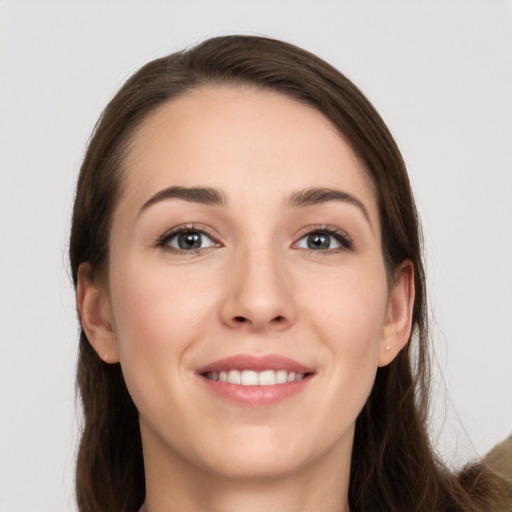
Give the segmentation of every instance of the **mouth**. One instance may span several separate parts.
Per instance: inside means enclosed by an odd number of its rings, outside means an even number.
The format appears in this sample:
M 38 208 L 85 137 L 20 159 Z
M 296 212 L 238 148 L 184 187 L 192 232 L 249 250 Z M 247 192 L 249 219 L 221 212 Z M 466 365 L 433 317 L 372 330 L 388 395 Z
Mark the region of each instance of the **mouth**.
M 266 406 L 275 404 L 298 394 L 306 388 L 316 373 L 314 370 L 291 359 L 277 355 L 258 356 L 240 355 L 216 361 L 204 367 L 198 369 L 196 373 L 205 385 L 219 398 L 245 406 Z
M 230 369 L 228 370 L 205 372 L 200 374 L 209 380 L 224 382 L 246 386 L 268 386 L 279 385 L 294 382 L 298 382 L 313 374 L 310 373 L 297 373 L 293 371 L 288 371 L 284 369 L 274 370 L 266 370 L 262 371 Z

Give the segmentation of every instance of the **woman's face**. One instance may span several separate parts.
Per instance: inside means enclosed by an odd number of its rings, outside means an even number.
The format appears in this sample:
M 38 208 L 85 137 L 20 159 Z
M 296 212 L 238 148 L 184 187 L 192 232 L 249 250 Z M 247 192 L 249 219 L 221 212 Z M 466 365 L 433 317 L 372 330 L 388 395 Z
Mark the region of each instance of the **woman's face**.
M 410 280 L 394 295 L 389 289 L 381 249 L 381 233 L 375 193 L 362 164 L 329 121 L 318 111 L 278 94 L 249 88 L 219 86 L 199 89 L 163 106 L 142 124 L 127 155 L 125 180 L 112 223 L 108 282 L 100 313 L 112 330 L 110 341 L 95 341 L 94 332 L 88 336 L 102 358 L 108 352 L 108 362 L 120 361 L 130 394 L 139 410 L 146 465 L 171 461 L 180 467 L 229 476 L 277 476 L 319 465 L 328 460 L 349 460 L 355 420 L 370 393 L 378 365 L 387 364 L 407 340 L 397 336 L 396 320 Z

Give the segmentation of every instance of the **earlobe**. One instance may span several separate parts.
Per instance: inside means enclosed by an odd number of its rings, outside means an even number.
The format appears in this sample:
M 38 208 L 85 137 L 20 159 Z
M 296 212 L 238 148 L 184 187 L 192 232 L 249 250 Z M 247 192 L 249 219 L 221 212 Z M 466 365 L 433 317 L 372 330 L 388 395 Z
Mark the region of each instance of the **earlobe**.
M 412 325 L 412 314 L 413 310 L 415 293 L 414 276 L 414 269 L 411 261 L 407 260 L 401 264 L 396 273 L 392 289 L 390 293 L 387 309 L 385 323 L 383 328 L 379 350 L 379 366 L 385 366 L 393 360 L 407 343 L 410 336 Z
M 102 360 L 109 363 L 115 363 L 119 361 L 117 344 L 113 327 L 113 321 L 109 296 L 105 289 L 94 282 L 90 265 L 86 263 L 79 265 L 76 295 L 76 302 L 82 325 L 89 342 Z

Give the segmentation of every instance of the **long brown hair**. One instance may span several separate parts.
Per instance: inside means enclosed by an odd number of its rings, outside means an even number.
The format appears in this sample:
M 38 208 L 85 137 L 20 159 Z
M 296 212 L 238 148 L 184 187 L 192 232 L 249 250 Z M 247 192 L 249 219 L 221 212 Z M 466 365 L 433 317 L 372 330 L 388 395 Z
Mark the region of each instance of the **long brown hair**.
M 123 161 L 128 146 L 141 122 L 159 106 L 191 90 L 212 84 L 245 85 L 273 90 L 314 107 L 329 119 L 363 161 L 376 189 L 382 231 L 382 248 L 389 278 L 406 258 L 413 263 L 416 289 L 413 315 L 414 335 L 392 363 L 379 369 L 371 394 L 357 420 L 350 474 L 349 499 L 351 511 L 475 511 L 498 506 L 498 493 L 491 493 L 492 480 L 482 466 L 470 478 L 453 475 L 435 456 L 426 429 L 430 375 L 425 277 L 421 256 L 421 233 L 416 209 L 403 159 L 388 129 L 371 104 L 351 81 L 321 59 L 290 44 L 266 38 L 247 36 L 228 36 L 210 39 L 190 49 L 150 62 L 129 79 L 104 110 L 91 139 L 78 179 L 70 242 L 70 258 L 73 279 L 76 287 L 79 264 L 87 262 L 98 277 L 106 272 L 109 254 L 108 241 L 113 210 L 122 191 Z M 77 461 L 76 480 L 77 503 L 81 511 L 137 511 L 144 500 L 145 488 L 143 458 L 137 411 L 128 393 L 119 364 L 111 365 L 101 362 L 81 329 L 77 381 L 83 406 L 84 424 Z

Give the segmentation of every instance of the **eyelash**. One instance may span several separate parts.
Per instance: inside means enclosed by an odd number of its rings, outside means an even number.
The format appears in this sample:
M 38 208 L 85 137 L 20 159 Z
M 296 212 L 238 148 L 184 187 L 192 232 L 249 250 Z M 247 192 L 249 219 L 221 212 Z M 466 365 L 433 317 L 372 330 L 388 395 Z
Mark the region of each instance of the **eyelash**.
M 210 248 L 211 247 L 219 247 L 220 245 L 216 240 L 215 236 L 207 229 L 203 227 L 200 228 L 192 224 L 188 225 L 173 228 L 166 232 L 158 238 L 156 245 L 158 247 L 171 252 L 179 254 L 193 255 Z M 212 245 L 209 247 L 204 247 L 188 249 L 187 250 L 169 246 L 169 242 L 173 239 L 181 234 L 186 234 L 188 233 L 195 233 L 206 236 L 212 241 Z
M 191 255 L 196 254 L 214 247 L 219 247 L 220 245 L 216 240 L 215 236 L 207 229 L 190 224 L 185 226 L 176 227 L 166 232 L 158 238 L 156 246 L 173 253 Z M 309 227 L 293 245 L 297 245 L 302 240 L 313 235 L 325 235 L 334 238 L 340 245 L 340 247 L 329 249 L 319 250 L 308 248 L 301 248 L 315 254 L 335 253 L 354 249 L 354 244 L 350 236 L 346 232 L 331 226 L 319 225 Z M 212 245 L 208 247 L 203 247 L 188 249 L 182 249 L 170 246 L 169 243 L 172 239 L 182 234 L 188 233 L 194 233 L 206 236 L 212 241 Z
M 331 226 L 321 225 L 307 227 L 305 232 L 302 233 L 298 241 L 293 245 L 295 245 L 300 241 L 312 235 L 326 235 L 334 238 L 341 246 L 337 248 L 323 250 L 305 249 L 309 252 L 317 254 L 336 253 L 348 250 L 354 250 L 354 242 L 348 234 L 342 230 Z

